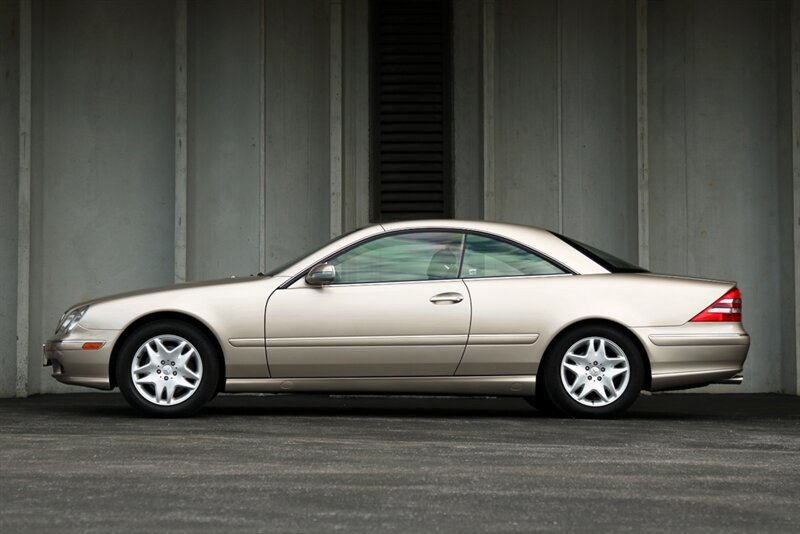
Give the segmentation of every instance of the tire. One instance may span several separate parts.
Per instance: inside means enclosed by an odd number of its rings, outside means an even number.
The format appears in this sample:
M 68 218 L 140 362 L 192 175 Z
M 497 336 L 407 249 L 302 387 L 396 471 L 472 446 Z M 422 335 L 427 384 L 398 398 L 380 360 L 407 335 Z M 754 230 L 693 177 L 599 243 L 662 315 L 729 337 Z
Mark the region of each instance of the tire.
M 549 416 L 556 415 L 560 415 L 560 411 L 554 406 L 546 392 L 546 386 L 543 380 L 541 382 L 537 381 L 536 390 L 534 396 L 525 397 L 525 399 L 533 408 L 542 413 Z
M 604 325 L 587 325 L 570 331 L 559 339 L 550 349 L 542 365 L 540 375 L 544 384 L 544 393 L 549 401 L 558 411 L 567 416 L 591 418 L 617 416 L 626 410 L 637 399 L 644 382 L 645 366 L 641 352 L 633 341 L 619 329 Z
M 194 414 L 206 404 L 216 392 L 220 369 L 217 349 L 207 336 L 188 324 L 175 320 L 164 320 L 143 325 L 124 341 L 120 348 L 116 369 L 116 378 L 121 392 L 129 404 L 142 414 L 158 417 L 184 417 Z

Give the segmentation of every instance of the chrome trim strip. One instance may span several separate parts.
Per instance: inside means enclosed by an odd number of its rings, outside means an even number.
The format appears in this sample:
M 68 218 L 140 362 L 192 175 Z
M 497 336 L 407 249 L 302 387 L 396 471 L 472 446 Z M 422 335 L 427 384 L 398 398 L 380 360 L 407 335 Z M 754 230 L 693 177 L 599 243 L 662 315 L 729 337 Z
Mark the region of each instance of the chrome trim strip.
M 699 346 L 722 345 L 748 345 L 750 341 L 749 335 L 737 333 L 714 333 L 712 334 L 650 334 L 648 337 L 653 344 L 660 346 Z
M 265 347 L 265 340 L 262 338 L 232 338 L 228 340 L 228 341 L 231 346 L 238 347 Z
M 418 335 L 396 336 L 364 336 L 320 337 L 274 338 L 267 338 L 266 347 L 336 347 L 359 346 L 437 346 L 448 345 L 461 346 L 466 345 L 468 335 Z
M 354 378 L 275 378 L 247 379 L 235 378 L 227 379 L 225 391 L 233 393 L 254 392 L 281 393 L 310 393 L 314 392 L 331 393 L 427 394 L 438 395 L 456 394 L 465 395 L 532 396 L 535 392 L 536 376 L 448 376 L 446 377 L 401 377 L 379 378 L 374 377 Z
M 529 345 L 534 343 L 539 339 L 539 334 L 470 334 L 468 345 Z
M 270 338 L 265 340 L 261 338 L 232 338 L 228 340 L 231 346 L 238 347 L 318 347 L 328 346 L 333 347 L 356 346 L 425 346 L 462 345 L 467 343 L 467 335 L 419 335 L 397 336 L 363 336 L 329 337 Z M 469 345 L 527 345 L 535 343 L 539 339 L 539 334 L 474 334 L 469 336 Z

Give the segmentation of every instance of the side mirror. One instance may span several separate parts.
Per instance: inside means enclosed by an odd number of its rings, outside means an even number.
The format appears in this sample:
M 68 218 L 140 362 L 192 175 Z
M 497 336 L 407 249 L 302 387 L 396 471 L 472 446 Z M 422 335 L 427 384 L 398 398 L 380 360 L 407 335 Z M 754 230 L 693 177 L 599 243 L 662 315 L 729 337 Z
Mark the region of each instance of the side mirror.
M 307 284 L 315 286 L 320 286 L 331 283 L 336 280 L 336 268 L 332 265 L 323 263 L 315 266 L 309 271 L 305 278 Z

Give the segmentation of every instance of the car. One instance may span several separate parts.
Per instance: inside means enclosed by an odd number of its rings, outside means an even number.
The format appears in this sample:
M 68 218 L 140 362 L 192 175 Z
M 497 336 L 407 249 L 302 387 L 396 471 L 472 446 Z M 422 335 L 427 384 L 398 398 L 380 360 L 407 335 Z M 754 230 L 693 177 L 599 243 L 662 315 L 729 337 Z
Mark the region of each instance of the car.
M 64 314 L 53 337 L 43 347 L 44 365 L 53 367 L 52 376 L 60 382 L 108 390 L 118 387 L 127 401 L 143 414 L 166 417 L 192 415 L 220 392 L 462 395 L 523 397 L 543 411 L 574 417 L 607 417 L 621 415 L 643 391 L 682 389 L 717 383 L 738 384 L 751 340 L 742 325 L 742 295 L 734 282 L 654 274 L 586 244 L 545 229 L 487 221 L 431 220 L 374 224 L 339 237 L 318 250 L 264 274 L 132 292 L 78 304 Z

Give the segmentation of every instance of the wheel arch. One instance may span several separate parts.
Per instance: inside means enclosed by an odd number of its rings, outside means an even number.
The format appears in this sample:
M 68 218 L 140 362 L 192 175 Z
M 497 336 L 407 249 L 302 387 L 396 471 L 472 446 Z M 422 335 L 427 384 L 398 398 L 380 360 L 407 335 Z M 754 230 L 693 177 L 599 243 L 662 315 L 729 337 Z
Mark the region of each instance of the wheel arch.
M 645 369 L 643 389 L 650 390 L 652 381 L 652 372 L 649 354 L 641 340 L 635 334 L 631 329 L 620 323 L 609 319 L 595 318 L 590 318 L 577 321 L 568 325 L 563 328 L 550 340 L 539 364 L 539 368 L 547 358 L 551 357 L 552 349 L 562 338 L 576 329 L 588 326 L 603 326 L 610 327 L 618 331 L 629 339 L 641 352 Z
M 109 362 L 109 378 L 111 389 L 117 387 L 116 378 L 116 366 L 119 356 L 119 351 L 126 339 L 144 325 L 154 322 L 166 320 L 173 320 L 182 322 L 200 331 L 216 348 L 220 368 L 217 391 L 223 391 L 226 378 L 224 353 L 218 338 L 214 333 L 205 323 L 194 317 L 180 312 L 156 312 L 142 316 L 128 325 L 119 336 L 114 345 Z

